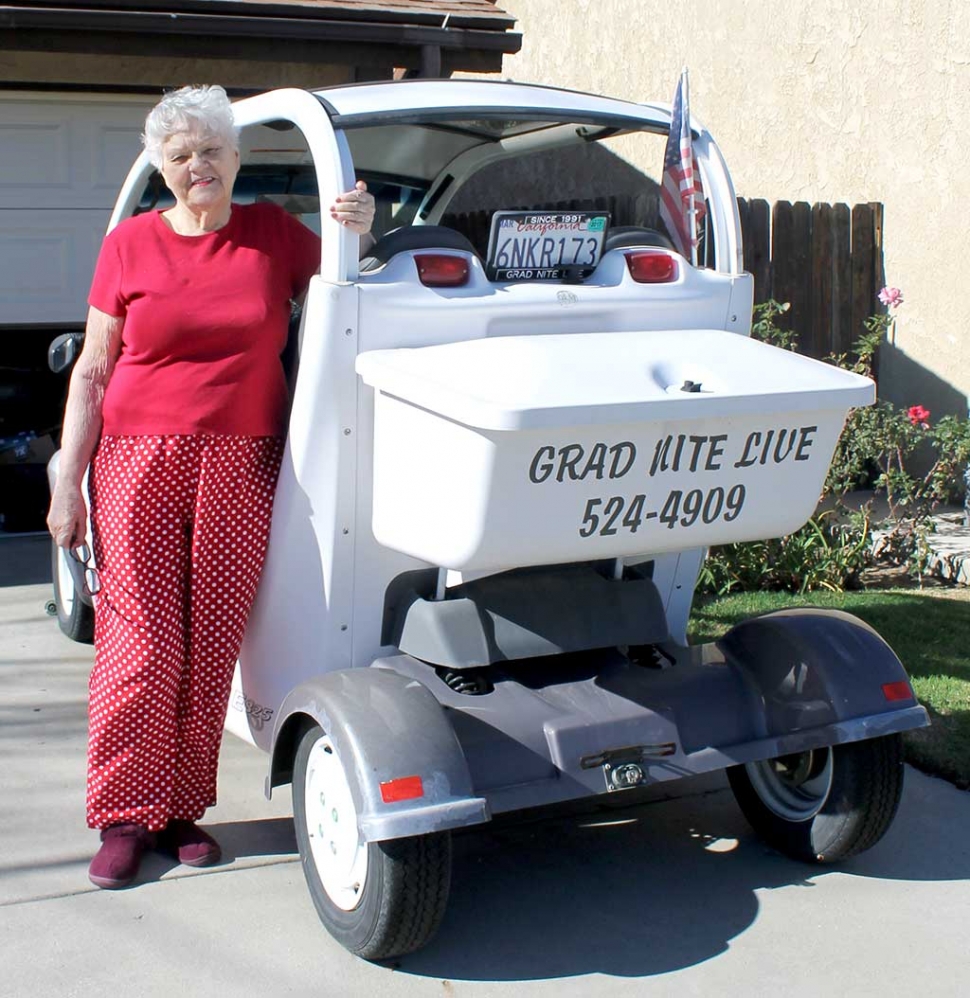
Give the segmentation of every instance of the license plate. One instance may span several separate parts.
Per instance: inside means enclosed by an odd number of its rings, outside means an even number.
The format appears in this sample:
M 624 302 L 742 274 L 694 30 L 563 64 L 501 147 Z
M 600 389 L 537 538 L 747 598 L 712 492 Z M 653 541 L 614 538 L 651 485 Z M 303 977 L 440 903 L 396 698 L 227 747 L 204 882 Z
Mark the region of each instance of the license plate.
M 590 275 L 599 262 L 609 221 L 608 212 L 576 212 L 554 213 L 514 211 L 495 212 L 492 219 L 486 272 L 490 281 L 579 280 Z

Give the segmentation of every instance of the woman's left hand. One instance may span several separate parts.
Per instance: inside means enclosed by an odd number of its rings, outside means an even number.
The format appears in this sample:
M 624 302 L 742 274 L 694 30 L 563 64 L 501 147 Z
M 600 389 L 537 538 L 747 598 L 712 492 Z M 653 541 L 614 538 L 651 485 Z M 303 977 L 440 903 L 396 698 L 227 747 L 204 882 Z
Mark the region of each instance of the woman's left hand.
M 331 217 L 340 224 L 349 228 L 358 235 L 364 235 L 370 231 L 375 216 L 375 198 L 367 192 L 367 184 L 363 181 L 357 181 L 354 190 L 338 195 L 331 209 Z

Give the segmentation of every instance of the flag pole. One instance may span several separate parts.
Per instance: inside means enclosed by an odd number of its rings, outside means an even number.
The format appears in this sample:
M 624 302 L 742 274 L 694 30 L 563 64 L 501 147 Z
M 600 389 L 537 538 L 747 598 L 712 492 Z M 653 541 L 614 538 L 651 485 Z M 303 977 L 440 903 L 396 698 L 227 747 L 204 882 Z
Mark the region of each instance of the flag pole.
M 696 179 L 692 180 L 688 203 L 689 234 L 691 246 L 691 262 L 693 266 L 697 266 L 696 210 L 695 201 Z M 689 87 L 688 68 L 684 66 L 682 72 L 682 103 L 683 127 L 691 134 L 689 102 Z M 691 162 L 689 166 L 693 178 L 693 163 L 692 140 L 690 144 L 691 152 Z

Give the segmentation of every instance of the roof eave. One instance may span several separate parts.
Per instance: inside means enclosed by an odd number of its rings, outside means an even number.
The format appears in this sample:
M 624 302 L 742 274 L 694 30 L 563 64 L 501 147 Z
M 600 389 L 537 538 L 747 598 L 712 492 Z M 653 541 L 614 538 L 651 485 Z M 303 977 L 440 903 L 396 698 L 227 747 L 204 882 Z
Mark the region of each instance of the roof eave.
M 13 47 L 17 47 L 17 38 L 29 32 L 125 32 L 156 36 L 258 37 L 273 40 L 290 40 L 420 46 L 436 46 L 443 50 L 475 50 L 506 54 L 518 52 L 521 46 L 521 33 L 413 23 L 341 20 L 317 18 L 277 17 L 124 10 L 0 6 L 0 29 L 13 32 Z
M 440 26 L 444 23 L 451 27 L 485 30 L 506 31 L 514 26 L 517 19 L 497 8 L 488 13 L 477 10 L 468 12 L 403 9 L 392 8 L 376 2 L 370 7 L 354 5 L 343 8 L 339 6 L 314 7 L 311 3 L 280 3 L 273 0 L 158 0 L 146 3 L 139 0 L 89 0 L 77 5 L 61 0 L 22 0 L 21 4 L 4 4 L 5 8 L 114 10 L 151 11 L 165 13 L 208 13 L 225 16 L 300 18 L 310 20 L 319 18 L 332 21 L 374 22 Z

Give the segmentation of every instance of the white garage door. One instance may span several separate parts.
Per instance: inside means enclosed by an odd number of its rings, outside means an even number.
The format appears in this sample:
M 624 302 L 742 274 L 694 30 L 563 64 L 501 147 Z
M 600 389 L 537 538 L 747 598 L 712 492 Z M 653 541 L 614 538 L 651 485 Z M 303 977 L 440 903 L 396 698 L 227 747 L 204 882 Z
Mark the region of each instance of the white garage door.
M 82 321 L 87 311 L 86 298 L 96 256 L 120 185 L 141 148 L 139 137 L 151 100 L 49 93 L 7 94 L 0 97 L 0 325 Z

